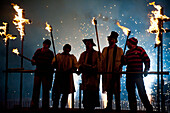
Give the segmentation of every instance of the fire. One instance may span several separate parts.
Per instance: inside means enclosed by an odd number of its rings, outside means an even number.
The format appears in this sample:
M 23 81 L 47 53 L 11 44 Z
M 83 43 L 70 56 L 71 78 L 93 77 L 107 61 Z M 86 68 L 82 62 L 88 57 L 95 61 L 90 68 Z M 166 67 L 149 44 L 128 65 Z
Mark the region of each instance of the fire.
M 0 32 L 1 37 L 3 34 L 5 36 L 4 41 L 5 39 L 5 45 L 8 39 L 14 39 L 12 40 L 16 39 L 16 37 L 11 35 L 12 34 L 6 34 L 7 26 L 8 23 L 3 22 L 3 25 L 5 26 L 0 26 L 0 30 L 3 30 L 3 32 Z
M 16 25 L 16 27 L 20 33 L 21 39 L 23 39 L 24 34 L 25 36 L 24 29 L 24 24 L 30 24 L 30 20 L 28 19 L 26 19 L 24 18 L 23 9 L 22 9 L 16 4 L 12 4 L 14 3 L 10 4 L 14 6 L 13 7 L 17 13 L 17 16 L 16 14 L 13 20 L 14 25 Z
M 2 35 L 6 35 L 7 23 L 3 22 L 3 25 L 5 26 L 0 26 L 0 30 L 3 30 L 3 32 L 0 32 L 1 37 Z
M 46 25 L 45 29 L 49 32 L 53 31 L 52 30 L 51 24 L 50 26 L 46 21 Z
M 12 40 L 16 39 L 16 37 L 10 34 L 8 34 L 7 34 L 5 39 L 4 37 L 4 39 L 6 43 L 8 39 L 14 39 Z
M 162 15 L 161 12 L 162 7 L 159 5 L 155 5 L 155 2 L 151 2 L 153 3 L 149 3 L 149 5 L 153 5 L 157 10 L 153 11 L 150 12 L 153 14 L 149 14 L 150 18 L 150 23 L 151 25 L 147 31 L 150 33 L 155 33 L 156 35 L 156 39 L 155 40 L 157 45 L 159 45 L 161 42 L 159 38 L 159 33 L 161 33 L 160 29 L 161 30 L 165 30 L 163 28 L 159 29 L 158 24 L 159 20 L 158 22 L 158 19 L 163 19 L 161 20 L 165 19 L 169 19 L 170 18 L 165 15 Z
M 17 47 L 16 49 L 13 49 L 12 52 L 18 55 L 20 54 L 18 51 Z
M 128 35 L 130 31 L 131 30 L 123 26 L 121 26 L 119 22 L 116 23 L 118 26 L 119 27 L 123 30 L 124 34 L 128 36 Z
M 93 25 L 96 25 L 96 20 L 94 16 L 92 20 L 93 21 L 91 21 Z

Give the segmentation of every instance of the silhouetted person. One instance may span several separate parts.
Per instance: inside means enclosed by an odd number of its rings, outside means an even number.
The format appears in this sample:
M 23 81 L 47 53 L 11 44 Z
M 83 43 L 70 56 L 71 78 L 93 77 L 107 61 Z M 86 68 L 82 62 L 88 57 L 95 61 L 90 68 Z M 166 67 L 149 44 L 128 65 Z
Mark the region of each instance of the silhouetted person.
M 57 109 L 58 107 L 61 94 L 63 94 L 61 100 L 61 108 L 64 109 L 67 103 L 68 97 L 68 96 L 70 93 L 74 93 L 75 91 L 73 76 L 73 73 L 70 73 L 77 70 L 78 65 L 76 57 L 72 54 L 70 54 L 71 48 L 72 47 L 68 44 L 65 44 L 63 47 L 63 52 L 56 55 L 56 59 L 54 59 L 54 66 L 56 69 L 54 84 L 52 92 L 53 106 L 54 109 Z
M 83 41 L 86 47 L 86 51 L 82 52 L 79 59 L 79 66 L 80 64 L 79 70 L 82 71 L 82 80 L 83 98 L 83 103 L 84 109 L 89 110 L 94 110 L 94 108 L 100 105 L 99 102 L 99 82 L 100 78 L 99 74 L 93 73 L 99 71 L 100 66 L 99 57 L 98 51 L 95 51 L 93 48 L 93 46 L 96 46 L 92 39 L 84 39 Z
M 51 41 L 47 39 L 43 42 L 43 47 L 36 50 L 32 59 L 32 64 L 35 65 L 36 65 L 36 69 L 34 77 L 34 82 L 32 98 L 31 104 L 31 108 L 33 109 L 37 109 L 39 106 L 39 100 L 40 94 L 41 82 L 42 84 L 42 108 L 44 109 L 48 109 L 49 107 L 49 90 L 50 90 L 52 85 L 53 71 L 52 64 L 52 60 L 54 56 L 52 51 L 49 49 L 51 44 Z
M 144 72 L 148 71 L 150 67 L 150 60 L 147 54 L 143 48 L 139 46 L 137 46 L 138 40 L 134 37 L 127 40 L 127 45 L 129 49 L 124 57 L 124 64 L 127 65 L 127 72 L 143 72 L 143 62 L 145 66 Z M 128 94 L 129 105 L 130 107 L 131 113 L 136 113 L 137 111 L 136 91 L 135 89 L 137 86 L 138 92 L 138 93 L 143 104 L 146 109 L 147 112 L 150 113 L 153 111 L 153 108 L 148 99 L 148 97 L 147 97 L 142 74 L 126 74 L 126 87 Z M 146 74 L 145 76 L 147 76 Z
M 123 55 L 123 51 L 122 48 L 119 47 L 115 44 L 118 42 L 117 39 L 119 34 L 117 32 L 113 31 L 112 31 L 110 36 L 107 37 L 109 45 L 109 46 L 104 48 L 102 52 L 103 60 L 103 71 L 106 72 L 118 72 L 122 70 L 123 69 L 119 69 L 119 67 L 121 63 L 121 56 Z M 119 111 L 121 110 L 120 103 L 120 80 L 121 74 L 104 74 L 102 79 L 103 85 L 103 92 L 107 92 L 107 105 L 106 110 L 110 111 L 112 110 L 112 106 L 113 94 L 115 95 L 116 107 L 116 111 L 120 112 Z

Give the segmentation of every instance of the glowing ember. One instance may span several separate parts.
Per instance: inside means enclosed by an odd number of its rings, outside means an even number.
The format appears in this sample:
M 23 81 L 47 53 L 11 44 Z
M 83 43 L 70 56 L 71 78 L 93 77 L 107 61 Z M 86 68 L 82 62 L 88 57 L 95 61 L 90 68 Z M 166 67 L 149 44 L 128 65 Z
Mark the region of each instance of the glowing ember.
M 93 17 L 92 22 L 93 25 L 97 25 L 95 24 L 97 23 L 95 17 Z
M 151 25 L 147 31 L 150 33 L 155 33 L 156 35 L 156 39 L 155 40 L 157 45 L 159 45 L 161 42 L 159 38 L 159 34 L 162 32 L 159 30 L 165 30 L 163 28 L 159 29 L 158 24 L 159 20 L 158 22 L 158 19 L 163 19 L 161 20 L 165 19 L 169 19 L 170 18 L 165 15 L 162 15 L 161 12 L 162 7 L 159 5 L 155 5 L 155 2 L 151 2 L 153 3 L 149 3 L 149 5 L 153 5 L 157 10 L 153 11 L 150 12 L 153 14 L 149 14 L 150 18 L 150 23 Z
M 14 6 L 13 7 L 17 13 L 17 15 L 15 15 L 15 18 L 13 20 L 14 25 L 16 25 L 16 27 L 20 33 L 21 39 L 23 39 L 24 34 L 25 36 L 24 29 L 24 24 L 30 24 L 30 20 L 29 19 L 25 19 L 23 13 L 23 9 L 22 9 L 16 4 L 12 4 L 14 3 L 10 4 Z
M 16 49 L 13 49 L 12 52 L 18 55 L 20 54 L 18 51 L 17 47 Z
M 46 25 L 45 29 L 49 32 L 53 31 L 52 30 L 51 24 L 50 26 L 46 21 Z
M 129 29 L 123 26 L 121 26 L 119 22 L 116 23 L 118 26 L 119 27 L 123 30 L 124 34 L 128 36 L 128 35 L 130 31 Z

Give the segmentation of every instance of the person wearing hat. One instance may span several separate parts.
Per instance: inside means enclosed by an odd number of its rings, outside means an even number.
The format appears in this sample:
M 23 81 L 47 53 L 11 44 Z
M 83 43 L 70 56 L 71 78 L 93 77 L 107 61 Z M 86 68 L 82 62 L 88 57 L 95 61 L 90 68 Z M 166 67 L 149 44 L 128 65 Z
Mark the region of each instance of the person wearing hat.
M 127 39 L 127 46 L 129 49 L 126 53 L 124 57 L 124 61 L 123 64 L 127 65 L 127 72 L 143 72 L 143 62 L 145 66 L 144 72 L 148 71 L 150 67 L 150 60 L 147 54 L 143 48 L 139 46 L 137 46 L 138 40 L 134 37 Z M 137 113 L 137 109 L 136 92 L 136 86 L 138 90 L 138 93 L 143 104 L 146 109 L 147 112 L 150 113 L 153 111 L 153 108 L 148 99 L 145 88 L 143 80 L 143 78 L 142 74 L 137 74 L 138 73 L 134 74 L 126 74 L 126 88 L 128 93 L 128 97 L 130 109 L 131 113 Z M 146 76 L 148 75 L 143 75 Z
M 122 70 L 123 69 L 119 69 L 119 67 L 121 63 L 121 57 L 123 54 L 123 52 L 122 48 L 119 47 L 115 44 L 119 41 L 117 39 L 119 35 L 117 32 L 113 31 L 112 31 L 110 35 L 107 38 L 109 45 L 109 46 L 104 48 L 102 52 L 103 60 L 103 72 L 121 72 Z M 116 107 L 116 111 L 118 111 L 118 113 L 121 109 L 120 104 L 120 80 L 121 74 L 116 74 L 112 73 L 114 74 L 103 74 L 102 79 L 103 93 L 107 92 L 107 108 L 106 106 L 105 110 L 110 111 L 112 111 L 112 106 L 113 94 L 115 95 Z
M 55 77 L 52 92 L 53 108 L 56 109 L 58 109 L 59 102 L 61 94 L 62 94 L 61 103 L 61 109 L 65 109 L 66 103 L 67 105 L 68 96 L 70 93 L 74 93 L 75 92 L 75 88 L 74 83 L 73 74 L 72 72 L 76 71 L 78 67 L 78 65 L 76 57 L 72 54 L 70 54 L 71 49 L 71 45 L 67 44 L 66 43 L 63 47 L 63 52 L 57 54 L 53 61 L 53 64 L 56 69 Z
M 99 101 L 99 84 L 100 76 L 96 73 L 94 72 L 100 71 L 101 68 L 99 67 L 101 66 L 100 63 L 98 51 L 94 50 L 92 47 L 97 45 L 93 42 L 93 39 L 84 39 L 83 41 L 86 47 L 86 50 L 82 53 L 81 54 L 79 60 L 79 71 L 83 72 L 82 73 L 82 81 L 83 99 L 83 105 L 85 110 L 90 110 L 90 111 L 94 110 L 95 107 L 99 107 L 100 106 Z
M 35 65 L 36 65 L 36 69 L 34 77 L 34 80 L 33 91 L 31 105 L 30 104 L 31 109 L 38 109 L 39 105 L 39 100 L 40 94 L 41 82 L 42 84 L 42 108 L 46 110 L 48 110 L 49 106 L 49 90 L 50 90 L 52 85 L 53 73 L 52 60 L 54 56 L 52 51 L 49 49 L 51 44 L 51 41 L 48 39 L 46 39 L 43 43 L 43 47 L 38 49 L 37 49 L 32 58 L 32 64 Z

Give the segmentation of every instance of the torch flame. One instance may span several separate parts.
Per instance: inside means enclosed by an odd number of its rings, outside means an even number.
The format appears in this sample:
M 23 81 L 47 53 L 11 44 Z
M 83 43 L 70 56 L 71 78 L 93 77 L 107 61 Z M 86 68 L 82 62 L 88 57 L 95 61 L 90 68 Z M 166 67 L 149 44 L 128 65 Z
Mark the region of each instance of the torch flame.
M 46 25 L 45 29 L 49 32 L 53 31 L 52 30 L 51 24 L 50 26 L 46 21 Z
M 12 52 L 18 55 L 19 53 L 17 48 L 15 49 L 13 49 Z
M 92 21 L 91 21 L 93 25 L 96 25 L 95 21 L 96 21 L 95 17 L 93 17 Z
M 8 23 L 3 22 L 3 25 L 5 26 L 0 26 L 0 30 L 3 30 L 3 32 L 0 32 L 1 37 L 3 34 L 5 36 L 4 41 L 5 39 L 5 46 L 8 39 L 9 38 L 10 39 L 14 39 L 12 40 L 16 39 L 16 37 L 11 35 L 12 34 L 6 34 L 7 26 Z
M 155 33 L 156 35 L 156 39 L 155 40 L 157 45 L 159 45 L 161 42 L 159 38 L 159 33 L 161 32 L 158 26 L 158 19 L 163 19 L 161 20 L 165 19 L 169 19 L 170 18 L 165 15 L 162 15 L 161 12 L 162 7 L 159 5 L 155 5 L 155 2 L 151 2 L 153 3 L 149 3 L 149 5 L 153 5 L 157 10 L 153 11 L 150 12 L 153 14 L 149 14 L 150 18 L 150 23 L 151 25 L 147 31 L 150 33 Z M 163 28 L 160 29 L 165 30 Z
M 119 27 L 123 30 L 124 34 L 128 36 L 128 35 L 130 31 L 131 30 L 123 26 L 121 26 L 119 22 L 116 23 L 118 26 Z
M 1 37 L 2 35 L 6 35 L 7 23 L 3 22 L 3 25 L 5 26 L 0 26 L 0 30 L 3 30 L 3 32 L 0 32 Z
M 17 13 L 17 15 L 15 15 L 15 18 L 13 20 L 14 25 L 16 25 L 16 27 L 20 33 L 21 39 L 23 39 L 24 34 L 25 36 L 24 29 L 24 24 L 30 24 L 30 20 L 28 19 L 23 18 L 24 14 L 23 16 L 23 9 L 22 9 L 16 4 L 12 3 L 11 5 L 13 5 L 13 7 Z

